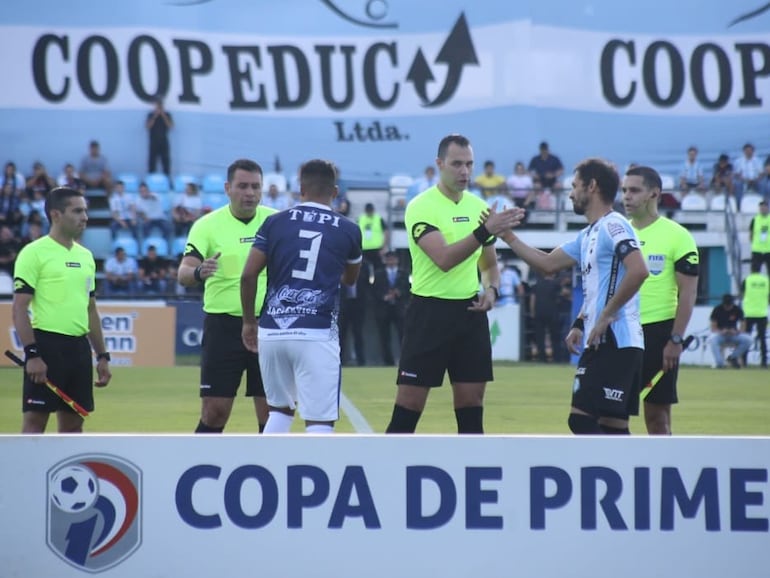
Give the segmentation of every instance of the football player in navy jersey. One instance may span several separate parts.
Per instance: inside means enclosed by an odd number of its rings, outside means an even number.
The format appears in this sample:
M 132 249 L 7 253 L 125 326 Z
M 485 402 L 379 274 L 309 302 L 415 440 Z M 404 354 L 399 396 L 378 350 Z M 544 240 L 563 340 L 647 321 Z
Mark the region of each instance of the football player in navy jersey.
M 318 159 L 306 162 L 300 169 L 301 204 L 269 217 L 259 230 L 241 277 L 241 300 L 244 307 L 242 337 L 247 350 L 256 351 L 259 345 L 260 366 L 264 380 L 269 411 L 265 433 L 289 433 L 297 405 L 309 433 L 331 433 L 338 417 L 341 369 L 337 319 L 339 310 L 340 284 L 352 285 L 358 277 L 362 259 L 362 238 L 360 228 L 353 222 L 333 211 L 330 205 L 337 194 L 336 169 L 331 162 Z M 261 316 L 255 317 L 254 299 L 258 274 L 267 267 L 267 292 Z

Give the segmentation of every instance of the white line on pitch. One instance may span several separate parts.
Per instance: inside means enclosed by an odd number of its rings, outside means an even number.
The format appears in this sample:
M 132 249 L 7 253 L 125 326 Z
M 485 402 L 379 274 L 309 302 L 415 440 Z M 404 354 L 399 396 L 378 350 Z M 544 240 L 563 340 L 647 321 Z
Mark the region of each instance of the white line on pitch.
M 375 433 L 359 410 L 355 406 L 344 394 L 340 392 L 340 404 L 341 408 L 345 413 L 350 421 L 356 433 Z

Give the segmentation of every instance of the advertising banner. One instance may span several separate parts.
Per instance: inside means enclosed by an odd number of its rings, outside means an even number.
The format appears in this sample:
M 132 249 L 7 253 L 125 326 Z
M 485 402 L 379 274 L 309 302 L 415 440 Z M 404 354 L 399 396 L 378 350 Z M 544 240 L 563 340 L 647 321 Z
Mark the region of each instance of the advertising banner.
M 175 328 L 175 308 L 166 306 L 164 302 L 122 302 L 100 301 L 98 305 L 106 348 L 111 353 L 113 366 L 171 367 L 175 362 L 174 340 Z M 23 348 L 13 326 L 11 303 L 0 303 L 0 348 L 4 352 L 7 348 L 23 358 Z M 4 356 L 0 356 L 0 365 L 12 365 L 11 361 Z
M 199 173 L 222 169 L 245 154 L 269 163 L 277 156 L 285 174 L 292 175 L 301 162 L 318 155 L 336 160 L 346 179 L 388 177 L 395 173 L 419 175 L 434 158 L 438 140 L 450 131 L 468 134 L 480 155 L 510 174 L 516 160 L 529 161 L 544 139 L 569 168 L 587 156 L 604 156 L 622 167 L 634 161 L 679 174 L 688 146 L 697 145 L 708 170 L 722 151 L 737 158 L 745 141 L 753 142 L 762 156 L 770 152 L 768 8 L 758 0 L 624 3 L 608 0 L 590 2 L 423 0 L 419 2 L 372 0 L 287 0 L 266 5 L 248 0 L 135 0 L 131 2 L 79 1 L 77 10 L 59 0 L 8 0 L 0 32 L 5 74 L 14 80 L 0 93 L 0 124 L 22 171 L 43 155 L 55 171 L 85 154 L 88 139 L 96 138 L 117 171 L 143 171 L 146 166 L 146 116 L 159 95 L 176 123 L 170 137 L 174 172 Z M 72 126 L 77 126 L 83 142 L 73 140 Z
M 345 578 L 437 575 L 446 578 L 525 576 L 552 578 L 609 575 L 621 567 L 626 578 L 647 578 L 656 575 L 708 578 L 761 578 L 770 566 L 769 529 L 768 438 L 679 438 L 447 436 L 84 436 L 0 436 L 0 460 L 15 467 L 0 479 L 0 565 L 3 577 L 80 577 L 94 573 L 110 578 L 202 576 L 309 576 Z

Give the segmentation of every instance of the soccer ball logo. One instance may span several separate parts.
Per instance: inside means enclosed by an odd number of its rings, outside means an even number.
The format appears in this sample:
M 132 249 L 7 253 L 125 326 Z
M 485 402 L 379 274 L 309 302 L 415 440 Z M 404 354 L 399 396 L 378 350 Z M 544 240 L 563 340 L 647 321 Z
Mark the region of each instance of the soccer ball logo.
M 138 548 L 141 542 L 141 471 L 135 465 L 120 457 L 107 454 L 82 454 L 68 458 L 52 466 L 47 473 L 47 533 L 46 542 L 50 549 L 65 562 L 79 569 L 91 572 L 99 572 L 122 562 Z
M 70 465 L 62 468 L 53 475 L 51 493 L 52 502 L 60 509 L 69 513 L 81 512 L 91 507 L 99 495 L 97 478 L 91 470 L 79 465 Z

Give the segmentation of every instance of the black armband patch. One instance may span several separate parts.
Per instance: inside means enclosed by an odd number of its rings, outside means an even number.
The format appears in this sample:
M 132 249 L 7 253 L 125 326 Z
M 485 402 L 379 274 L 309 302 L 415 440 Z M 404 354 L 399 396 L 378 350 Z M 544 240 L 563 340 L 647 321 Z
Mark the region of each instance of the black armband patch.
M 617 244 L 615 248 L 616 257 L 621 261 L 622 261 L 631 253 L 639 250 L 638 242 L 634 239 L 624 239 Z
M 34 288 L 29 285 L 26 281 L 19 277 L 14 277 L 14 293 L 21 294 L 34 294 L 35 292 Z
M 696 252 L 689 252 L 674 263 L 674 268 L 676 272 L 689 276 L 699 276 L 699 254 Z
M 205 258 L 195 246 L 188 242 L 185 246 L 184 252 L 182 257 L 191 256 L 195 257 L 201 261 L 205 261 Z
M 438 228 L 428 223 L 422 222 L 418 222 L 413 225 L 411 231 L 412 239 L 417 242 L 428 233 L 439 230 Z

